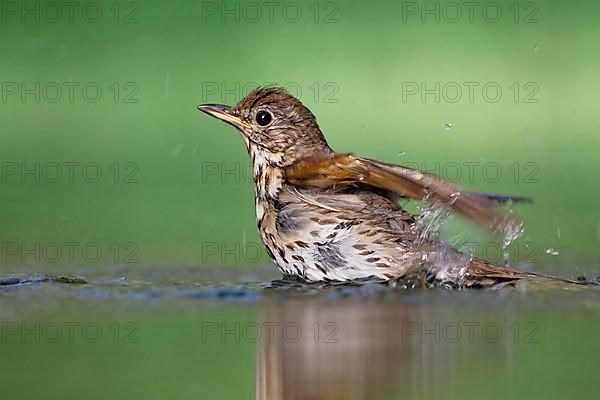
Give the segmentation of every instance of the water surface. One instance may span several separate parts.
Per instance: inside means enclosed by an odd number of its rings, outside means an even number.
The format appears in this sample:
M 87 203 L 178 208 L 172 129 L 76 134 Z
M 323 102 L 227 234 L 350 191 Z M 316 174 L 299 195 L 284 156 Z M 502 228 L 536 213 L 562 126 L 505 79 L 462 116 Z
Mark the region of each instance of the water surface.
M 37 274 L 14 270 L 4 273 L 0 285 L 0 304 L 3 398 L 152 398 L 385 399 L 410 397 L 423 399 L 506 398 L 596 398 L 594 379 L 600 347 L 598 343 L 600 301 L 599 288 L 548 283 L 527 283 L 489 290 L 404 290 L 373 283 L 326 286 L 283 281 L 271 267 L 255 269 L 217 268 L 76 269 L 59 274 Z

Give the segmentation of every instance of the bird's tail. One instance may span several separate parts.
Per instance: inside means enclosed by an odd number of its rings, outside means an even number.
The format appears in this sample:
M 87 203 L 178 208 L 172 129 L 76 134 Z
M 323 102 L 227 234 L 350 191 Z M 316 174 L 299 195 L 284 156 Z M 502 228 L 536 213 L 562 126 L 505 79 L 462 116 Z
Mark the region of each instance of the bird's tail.
M 496 284 L 525 279 L 546 279 L 564 282 L 574 284 L 592 284 L 592 282 L 574 280 L 537 273 L 533 272 L 523 271 L 507 267 L 500 266 L 484 260 L 474 259 L 469 264 L 463 276 L 463 281 L 465 286 L 474 287 L 491 286 Z

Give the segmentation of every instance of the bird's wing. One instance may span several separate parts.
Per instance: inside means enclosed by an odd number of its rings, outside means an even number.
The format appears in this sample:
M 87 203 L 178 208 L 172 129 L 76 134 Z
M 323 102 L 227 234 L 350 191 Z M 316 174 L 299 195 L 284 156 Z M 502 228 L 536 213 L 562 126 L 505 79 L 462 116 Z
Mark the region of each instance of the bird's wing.
M 505 195 L 493 193 L 471 192 L 467 192 L 470 194 L 477 197 L 482 197 L 495 202 L 503 204 L 504 203 L 533 203 L 533 200 L 530 198 L 525 196 L 521 196 Z
M 515 226 L 515 222 L 511 217 L 500 212 L 494 208 L 495 203 L 487 197 L 463 191 L 455 185 L 437 176 L 414 169 L 355 156 L 351 154 L 334 154 L 327 157 L 300 161 L 286 168 L 286 176 L 289 182 L 296 185 L 323 187 L 329 187 L 338 185 L 363 184 L 394 192 L 401 196 L 442 206 L 454 211 L 488 228 L 495 233 L 506 233 Z

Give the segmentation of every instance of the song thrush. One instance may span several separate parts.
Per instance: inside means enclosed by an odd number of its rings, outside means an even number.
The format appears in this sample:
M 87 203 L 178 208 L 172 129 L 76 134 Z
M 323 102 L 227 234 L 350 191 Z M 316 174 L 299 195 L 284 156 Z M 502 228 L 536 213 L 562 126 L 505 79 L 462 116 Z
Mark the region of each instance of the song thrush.
M 328 145 L 311 111 L 285 90 L 275 87 L 262 87 L 254 90 L 233 107 L 207 103 L 198 107 L 202 111 L 232 125 L 240 131 L 252 160 L 255 188 L 256 219 L 261 238 L 269 254 L 283 274 L 298 277 L 308 281 L 347 281 L 364 278 L 392 280 L 415 275 L 428 276 L 428 281 L 449 282 L 463 286 L 482 286 L 517 279 L 542 276 L 501 266 L 459 252 L 435 236 L 427 234 L 427 227 L 397 203 L 398 196 L 426 202 L 434 207 L 455 211 L 495 231 L 507 234 L 518 225 L 515 221 L 496 209 L 493 199 L 511 199 L 506 197 L 465 192 L 436 176 L 416 170 L 347 154 L 335 153 Z

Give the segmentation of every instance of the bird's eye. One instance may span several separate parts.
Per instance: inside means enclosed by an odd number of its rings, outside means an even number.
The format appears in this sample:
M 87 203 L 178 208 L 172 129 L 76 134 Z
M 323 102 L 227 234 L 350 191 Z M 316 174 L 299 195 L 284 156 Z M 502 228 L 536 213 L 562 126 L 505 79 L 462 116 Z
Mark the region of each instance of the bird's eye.
M 266 111 L 259 111 L 256 115 L 256 122 L 261 126 L 265 126 L 272 122 L 272 114 Z

